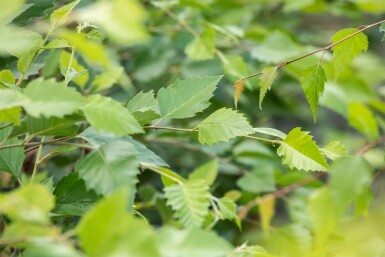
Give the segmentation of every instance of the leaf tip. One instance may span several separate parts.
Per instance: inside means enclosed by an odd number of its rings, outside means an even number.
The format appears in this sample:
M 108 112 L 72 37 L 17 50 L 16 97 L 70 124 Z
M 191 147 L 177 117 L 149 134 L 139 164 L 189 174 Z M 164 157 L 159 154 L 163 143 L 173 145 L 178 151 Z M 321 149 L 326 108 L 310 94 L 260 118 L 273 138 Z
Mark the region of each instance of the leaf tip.
M 235 107 L 237 110 L 237 104 L 240 97 L 244 89 L 244 79 L 240 79 L 236 81 L 234 85 L 234 91 L 235 89 L 234 97 L 234 101 Z

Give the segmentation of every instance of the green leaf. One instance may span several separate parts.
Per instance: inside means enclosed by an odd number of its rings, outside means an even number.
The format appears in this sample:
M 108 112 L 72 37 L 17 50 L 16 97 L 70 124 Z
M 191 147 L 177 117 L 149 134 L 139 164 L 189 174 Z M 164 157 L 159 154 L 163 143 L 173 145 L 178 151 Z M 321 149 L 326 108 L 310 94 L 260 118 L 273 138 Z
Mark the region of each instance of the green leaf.
M 262 109 L 262 103 L 265 96 L 268 90 L 269 91 L 270 90 L 273 82 L 276 77 L 278 66 L 273 66 L 275 67 L 266 67 L 262 70 L 262 74 L 260 77 L 260 81 L 259 83 L 260 89 L 259 108 Z
M 77 60 L 76 57 L 72 57 L 71 65 L 69 75 L 67 79 L 67 81 L 72 81 L 76 83 L 80 88 L 83 88 L 87 82 L 89 78 L 89 76 L 88 71 L 83 67 L 85 66 L 80 65 Z M 66 76 L 70 61 L 71 57 L 71 54 L 65 51 L 62 51 L 59 63 L 61 72 L 64 77 Z
M 213 29 L 209 28 L 203 32 L 201 36 L 195 38 L 186 46 L 185 51 L 186 54 L 190 59 L 195 60 L 204 60 L 211 59 L 214 57 L 215 51 L 215 32 Z
M 83 179 L 88 189 L 93 189 L 97 194 L 107 195 L 118 189 L 120 187 L 127 187 L 133 190 L 138 181 L 137 176 L 139 173 L 138 167 L 139 163 L 136 156 L 135 151 L 131 143 L 122 141 L 119 141 L 106 144 L 93 151 L 78 161 L 74 169 L 79 173 L 79 177 Z
M 0 92 L 0 110 L 4 110 L 11 109 L 15 107 L 23 106 L 27 104 L 29 102 L 27 98 L 19 92 L 17 91 L 6 89 L 1 89 Z
M 275 184 L 274 169 L 269 165 L 258 165 L 251 171 L 246 172 L 238 181 L 237 179 L 237 184 L 242 190 L 254 193 L 271 192 L 276 190 Z
M 45 186 L 38 184 L 30 184 L 9 193 L 0 195 L 0 213 L 8 216 L 11 220 L 16 221 L 23 221 L 41 223 L 45 224 L 49 222 L 48 214 L 50 210 L 54 207 L 54 198 L 51 192 Z
M 158 106 L 158 103 L 154 96 L 154 92 L 155 91 L 151 90 L 150 91 L 145 93 L 142 91 L 136 94 L 127 104 L 127 108 L 131 113 L 138 112 L 144 112 L 148 110 L 152 110 L 153 108 Z
M 62 82 L 57 82 L 53 80 L 46 80 L 38 79 L 29 83 L 25 89 L 24 94 L 30 100 L 23 104 L 25 109 L 26 109 L 27 113 L 34 117 L 38 117 L 42 116 L 47 117 L 57 117 L 61 118 L 65 115 L 71 114 L 81 107 L 85 102 L 82 96 L 73 88 L 68 87 Z
M 141 133 L 144 131 L 135 119 L 126 108 L 125 108 L 118 102 L 110 98 L 99 95 L 90 96 L 86 105 L 82 107 L 82 110 L 85 115 L 87 120 L 96 130 L 114 134 L 119 135 Z
M 77 228 L 81 246 L 89 257 L 110 257 L 114 256 L 141 257 L 160 257 L 159 251 L 156 242 L 155 233 L 147 222 L 143 220 L 135 218 L 127 212 L 127 201 L 128 195 L 126 190 L 119 190 L 119 191 L 101 201 L 89 212 L 82 218 Z
M 80 128 L 81 127 L 75 123 L 79 121 L 78 117 L 73 117 L 57 118 L 53 117 L 47 118 L 43 117 L 35 118 L 28 115 L 23 122 L 26 126 L 27 131 L 31 134 L 38 135 L 64 136 L 76 135 Z
M 308 132 L 303 131 L 299 128 L 294 128 L 282 142 L 280 147 L 278 148 L 277 153 L 278 155 L 283 157 L 283 164 L 288 165 L 291 169 L 295 168 L 299 170 L 312 171 L 327 171 L 329 166 L 315 142 L 312 139 Z
M 56 203 L 55 210 L 54 208 L 53 212 L 61 214 L 68 215 L 80 216 L 90 209 L 91 206 L 97 201 L 98 197 L 94 191 L 87 190 L 84 181 L 78 178 L 78 173 L 71 173 L 60 180 L 55 189 L 53 193 L 55 195 Z
M 232 199 L 225 197 L 221 198 L 220 198 L 218 202 L 219 211 L 222 219 L 226 219 L 234 221 L 240 229 L 241 227 L 241 222 L 237 214 L 237 206 Z
M 20 57 L 17 53 L 23 53 L 27 49 L 28 49 L 33 45 L 35 41 L 41 37 L 40 35 L 34 32 L 27 30 L 14 26 L 9 25 L 4 27 L 0 26 L 0 33 L 3 37 L 0 37 L 0 56 L 7 56 L 10 54 Z
M 10 1 L 4 0 L 0 0 L 0 4 L 3 8 L 0 9 L 0 26 L 6 25 L 6 24 L 10 23 L 13 19 L 19 15 L 21 10 L 23 10 L 24 0 L 16 0 Z
M 205 144 L 211 145 L 223 141 L 227 141 L 238 136 L 244 136 L 253 133 L 253 129 L 243 115 L 233 110 L 225 108 L 222 108 L 213 113 L 204 120 L 197 126 L 198 130 L 198 139 L 201 144 Z
M 208 162 L 195 169 L 192 173 L 189 174 L 189 180 L 194 179 L 203 179 L 207 182 L 205 183 L 210 186 L 214 183 L 218 173 L 218 168 L 219 164 L 217 158 L 213 160 Z
M 382 32 L 385 32 L 385 23 L 382 23 L 379 29 L 381 33 Z M 384 41 L 385 39 L 385 35 L 384 33 L 382 40 L 380 41 Z
M 253 129 L 255 132 L 269 135 L 283 139 L 285 139 L 287 135 L 281 131 L 273 128 L 253 128 Z
M 44 49 L 50 49 L 65 48 L 69 48 L 71 47 L 69 43 L 67 43 L 69 42 L 63 39 L 55 39 L 51 41 L 44 46 Z
M 330 191 L 328 187 L 323 187 L 314 191 L 313 191 L 309 198 L 308 211 L 312 225 L 312 229 L 314 234 L 315 240 L 315 247 L 319 249 L 325 245 L 328 241 L 329 237 L 336 227 L 338 218 L 335 213 L 334 208 L 331 208 L 330 204 L 333 199 Z
M 194 77 L 183 80 L 178 80 L 173 84 L 166 88 L 162 88 L 158 91 L 157 98 L 159 105 L 160 113 L 163 119 L 170 118 L 174 118 L 176 119 L 193 117 L 197 112 L 201 112 L 210 105 L 209 100 L 213 95 L 213 91 L 217 88 L 215 87 L 223 76 L 207 76 L 205 77 Z
M 22 109 L 19 107 L 15 107 L 10 109 L 2 110 L 0 112 L 0 122 L 8 122 L 12 123 L 16 125 L 20 125 L 21 113 Z
M 92 82 L 91 86 L 92 88 L 92 92 L 98 92 L 111 88 L 114 84 L 118 82 L 124 72 L 124 68 L 119 66 L 115 67 L 113 67 L 109 66 L 108 68 L 101 73 L 96 75 Z
M 247 244 L 243 244 L 232 251 L 227 257 L 264 257 L 266 253 L 266 250 L 264 249 L 260 246 L 247 246 Z M 265 256 L 268 257 L 270 256 Z
M 68 19 L 69 14 L 70 14 L 77 4 L 79 4 L 81 0 L 76 0 L 56 10 L 51 14 L 50 19 L 51 28 L 52 30 L 59 26 L 60 26 L 66 23 Z
M 333 202 L 340 215 L 348 208 L 351 203 L 361 196 L 362 193 L 371 182 L 372 169 L 365 159 L 359 157 L 342 157 L 333 162 L 330 169 L 330 185 L 332 192 Z
M 322 149 L 321 150 L 329 159 L 334 160 L 335 160 L 341 157 L 348 155 L 348 152 L 342 144 L 341 142 L 337 141 L 333 141 L 328 144 Z
M 20 180 L 21 177 L 21 171 L 25 156 L 24 151 L 24 147 L 20 147 L 6 148 L 0 150 L 0 170 L 11 174 Z M 7 140 L 7 138 L 12 131 L 12 127 L 10 126 L 6 128 L 0 129 L 0 138 L 1 146 L 14 145 L 23 143 L 15 137 Z
M 349 67 L 355 57 L 356 58 L 362 52 L 367 50 L 368 46 L 368 40 L 366 35 L 361 32 L 348 39 L 332 47 L 333 55 L 333 61 L 335 69 L 335 74 L 337 78 L 344 70 L 345 70 Z M 331 41 L 334 43 L 338 42 L 343 39 L 357 32 L 358 30 L 354 28 L 349 28 L 347 29 L 343 29 L 339 31 L 333 35 Z
M 258 203 L 260 216 L 261 223 L 262 229 L 266 237 L 270 234 L 270 224 L 273 217 L 275 213 L 275 199 L 274 195 L 267 195 Z
M 303 89 L 307 99 L 312 111 L 314 122 L 316 121 L 318 105 L 318 102 L 324 91 L 324 86 L 327 80 L 326 79 L 325 73 L 321 65 L 317 64 L 310 67 L 305 70 L 302 75 L 301 80 L 301 85 Z
M 41 243 L 39 244 L 35 244 L 27 248 L 23 253 L 23 257 L 53 257 L 51 256 L 60 257 L 85 257 L 84 255 L 76 250 L 71 246 L 63 243 Z
M 167 200 L 167 204 L 171 206 L 173 210 L 176 210 L 176 215 L 180 222 L 187 227 L 200 227 L 203 225 L 204 219 L 208 212 L 210 195 L 208 187 L 204 180 L 192 180 L 182 184 L 174 185 L 164 188 L 165 196 Z
M 16 55 L 19 59 L 17 62 L 17 67 L 19 71 L 23 74 L 27 72 L 35 58 L 44 50 L 40 50 L 43 45 L 44 42 L 40 35 L 32 44 L 21 53 L 17 55 Z
M 374 116 L 374 115 L 369 108 L 362 104 L 357 102 L 352 102 L 354 103 L 349 103 L 348 108 L 348 119 L 349 125 L 350 125 L 362 133 L 366 135 L 372 139 L 378 138 L 379 134 L 378 129 L 377 122 Z
M 180 256 L 189 257 L 222 257 L 226 255 L 231 251 L 232 247 L 226 240 L 216 234 L 212 231 L 195 228 L 180 230 L 170 227 L 163 227 L 157 236 L 161 253 L 165 257 L 182 257 Z

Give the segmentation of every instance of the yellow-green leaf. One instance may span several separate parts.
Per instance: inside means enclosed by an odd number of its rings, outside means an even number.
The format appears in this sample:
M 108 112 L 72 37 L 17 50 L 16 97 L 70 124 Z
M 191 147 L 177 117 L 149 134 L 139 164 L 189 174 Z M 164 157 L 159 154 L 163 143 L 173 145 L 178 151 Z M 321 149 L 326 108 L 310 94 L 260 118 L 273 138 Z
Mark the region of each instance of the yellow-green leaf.
M 273 82 L 276 77 L 278 66 L 273 66 L 275 67 L 266 67 L 262 70 L 262 74 L 260 77 L 260 81 L 259 83 L 260 89 L 259 108 L 262 109 L 262 103 L 265 96 L 268 90 L 269 91 L 270 90 Z
M 348 109 L 348 121 L 350 125 L 362 133 L 368 136 L 372 139 L 378 138 L 379 134 L 378 129 L 377 122 L 371 110 L 361 103 L 354 102 L 349 104 Z
M 201 36 L 197 37 L 191 42 L 186 46 L 185 52 L 188 57 L 193 60 L 204 60 L 211 59 L 214 57 L 215 49 L 215 32 L 214 30 L 209 28 L 204 31 Z

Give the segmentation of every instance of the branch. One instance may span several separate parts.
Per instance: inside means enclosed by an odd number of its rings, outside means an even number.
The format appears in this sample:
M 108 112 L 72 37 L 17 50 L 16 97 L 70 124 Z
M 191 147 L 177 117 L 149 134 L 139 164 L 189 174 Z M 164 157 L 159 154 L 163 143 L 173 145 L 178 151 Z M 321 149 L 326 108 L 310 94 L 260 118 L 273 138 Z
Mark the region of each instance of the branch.
M 276 65 L 278 67 L 276 68 L 281 68 L 287 65 L 315 54 L 323 51 L 327 51 L 334 47 L 335 46 L 345 41 L 362 32 L 368 29 L 383 23 L 385 22 L 385 20 L 381 20 L 372 24 L 363 26 L 360 26 L 358 30 L 355 32 L 336 42 L 319 49 L 316 50 L 303 55 L 287 61 L 282 62 Z M 244 77 L 239 80 L 240 81 L 245 81 L 251 78 L 262 75 L 262 71 L 258 73 L 252 74 Z
M 22 147 L 26 147 L 39 148 L 39 146 L 50 145 L 59 145 L 72 146 L 76 146 L 80 148 L 93 149 L 95 149 L 95 147 L 85 144 L 74 143 L 66 142 L 61 142 L 62 140 L 66 140 L 71 139 L 73 138 L 64 137 L 66 138 L 62 138 L 56 139 L 52 141 L 38 142 L 26 143 L 16 144 L 4 145 L 0 145 L 0 150 L 4 149 Z M 27 151 L 29 150 L 31 149 L 27 149 Z

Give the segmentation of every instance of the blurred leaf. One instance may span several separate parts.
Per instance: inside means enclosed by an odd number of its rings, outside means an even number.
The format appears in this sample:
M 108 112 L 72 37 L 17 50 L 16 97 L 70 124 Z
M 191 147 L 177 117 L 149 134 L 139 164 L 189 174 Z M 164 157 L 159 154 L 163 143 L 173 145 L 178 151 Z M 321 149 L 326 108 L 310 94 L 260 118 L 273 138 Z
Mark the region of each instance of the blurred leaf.
M 11 174 L 20 180 L 21 176 L 21 171 L 25 156 L 24 151 L 24 147 L 16 147 L 1 149 L 0 152 L 0 170 Z M 13 145 L 22 144 L 20 140 L 15 137 L 10 139 L 7 139 L 12 130 L 11 126 L 6 128 L 0 129 L 0 138 L 1 146 Z
M 260 246 L 248 246 L 246 243 L 234 249 L 227 257 L 262 257 L 265 255 L 258 255 L 261 254 L 265 254 L 266 252 L 267 251 Z
M 17 67 L 21 74 L 26 74 L 32 63 L 35 59 L 43 50 L 40 50 L 44 43 L 44 42 L 40 35 L 39 36 L 29 47 L 28 47 L 21 52 L 16 54 L 16 55 L 19 59 L 17 62 Z
M 94 4 L 88 8 L 85 8 L 78 13 L 81 20 L 89 22 L 96 25 L 104 30 L 111 40 L 119 44 L 125 45 L 139 43 L 148 39 L 148 34 L 143 23 L 147 16 L 146 10 L 142 6 L 140 2 L 135 0 L 104 0 Z
M 301 85 L 303 89 L 307 99 L 312 111 L 314 122 L 316 121 L 318 105 L 320 95 L 322 96 L 324 90 L 324 86 L 326 82 L 326 78 L 325 73 L 321 65 L 317 64 L 319 65 L 314 65 L 308 68 L 303 72 L 301 80 Z
M 175 172 L 167 168 L 154 166 L 152 165 L 145 165 L 144 167 L 151 170 L 156 172 L 160 174 L 163 185 L 166 187 L 173 185 L 178 184 L 177 181 L 184 183 L 186 180 L 178 174 Z
M 23 257 L 53 257 L 51 256 L 60 257 L 85 257 L 84 255 L 76 250 L 71 246 L 63 243 L 59 244 L 60 243 L 42 243 L 40 244 L 36 244 L 27 248 L 23 253 Z
M 48 49 L 65 48 L 69 48 L 71 47 L 69 43 L 65 40 L 61 39 L 54 39 L 48 43 L 44 46 L 44 49 Z M 68 54 L 67 51 L 66 53 Z
M 127 190 L 119 190 L 119 191 L 101 201 L 82 218 L 77 228 L 78 235 L 80 240 L 80 244 L 88 257 L 111 257 L 115 256 L 130 257 L 160 257 L 159 251 L 156 242 L 155 234 L 150 225 L 143 220 L 135 218 L 127 212 L 127 199 L 128 197 Z
M 327 171 L 329 166 L 315 142 L 312 140 L 312 136 L 308 135 L 310 132 L 305 132 L 298 128 L 294 128 L 282 142 L 280 146 L 277 150 L 277 154 L 283 157 L 283 164 L 288 165 L 291 169 L 295 168 L 299 170 L 312 171 Z
M 372 170 L 369 164 L 365 160 L 360 157 L 342 157 L 333 162 L 332 166 L 330 168 L 330 185 L 332 193 L 333 201 L 337 210 L 339 214 L 342 214 L 350 204 L 360 196 L 368 185 L 371 183 L 371 178 Z
M 222 76 L 207 76 L 205 77 L 193 77 L 182 80 L 178 80 L 173 84 L 165 88 L 161 88 L 158 92 L 157 96 L 157 100 L 159 104 L 160 113 L 163 119 L 170 118 L 179 119 L 193 117 L 197 112 L 201 112 L 210 105 L 209 100 L 213 95 L 215 89 Z
M 234 96 L 234 103 L 236 110 L 237 108 L 238 101 L 244 89 L 244 80 L 240 79 L 241 80 L 237 80 L 234 85 L 234 91 L 235 89 Z
M 165 194 L 166 199 L 167 197 L 167 204 L 171 206 L 174 211 L 176 211 L 176 215 L 180 222 L 187 227 L 201 227 L 204 221 L 204 217 L 208 213 L 210 193 L 208 192 L 209 188 L 203 179 L 197 180 L 190 180 L 185 183 L 171 186 L 164 188 Z
M 116 67 L 110 67 L 101 73 L 96 75 L 93 81 L 91 86 L 93 92 L 98 92 L 111 88 L 116 82 L 117 84 L 120 77 L 121 77 L 124 71 L 123 67 L 118 66 Z
M 21 111 L 23 110 L 19 107 L 15 107 L 10 109 L 2 110 L 0 112 L 0 122 L 8 122 L 12 123 L 16 125 L 20 125 Z
M 284 139 L 288 136 L 286 134 L 279 130 L 272 128 L 253 128 L 253 129 L 255 132 L 269 135 L 283 139 Z
M 35 42 L 41 38 L 41 36 L 35 32 L 23 29 L 12 25 L 4 26 L 5 27 L 0 26 L 0 34 L 2 35 L 0 38 L 0 56 L 14 55 L 19 57 L 25 50 L 30 48 Z
M 368 186 L 364 186 L 363 190 L 361 192 L 355 200 L 354 204 L 355 206 L 355 216 L 358 216 L 362 214 L 366 217 L 368 217 L 369 209 L 371 203 L 373 199 L 373 193 L 370 185 Z
M 211 145 L 223 141 L 227 142 L 228 140 L 238 136 L 245 136 L 253 133 L 253 129 L 243 115 L 233 110 L 225 108 L 223 108 L 216 111 L 209 116 L 204 120 L 197 126 L 198 130 L 198 139 L 201 144 L 206 144 Z
M 234 221 L 237 224 L 238 228 L 241 228 L 241 222 L 237 214 L 237 206 L 234 202 L 234 201 L 229 198 L 225 197 L 221 198 L 220 198 L 218 202 L 219 211 L 222 217 L 220 218 L 225 219 L 226 219 Z
M 214 183 L 218 173 L 218 166 L 219 164 L 217 158 L 213 160 L 208 162 L 202 165 L 197 168 L 191 173 L 189 175 L 189 180 L 194 179 L 204 179 L 207 185 L 209 186 L 213 184 Z
M 25 122 L 26 126 L 28 132 L 35 135 L 42 135 L 63 136 L 76 135 L 80 128 L 76 123 L 79 119 L 75 117 L 56 118 L 54 117 L 47 118 L 43 117 L 35 118 L 28 115 L 23 122 Z
M 197 229 L 199 228 L 193 228 L 181 230 L 171 227 L 163 227 L 157 236 L 161 253 L 163 257 L 178 257 L 182 256 L 195 257 L 222 257 L 226 255 L 231 251 L 232 247 L 227 241 L 220 237 L 212 231 Z
M 54 208 L 53 212 L 61 214 L 68 215 L 80 216 L 90 209 L 91 206 L 97 201 L 98 197 L 93 190 L 87 190 L 84 181 L 78 178 L 78 173 L 71 173 L 60 180 L 55 189 L 53 193 L 55 195 L 56 203 L 55 210 Z
M 88 72 L 85 68 L 85 67 L 79 64 L 75 56 L 71 58 L 71 54 L 65 51 L 61 51 L 61 54 L 59 63 L 61 72 L 64 78 L 66 76 L 68 68 L 70 68 L 70 72 L 67 81 L 72 81 L 76 83 L 80 88 L 84 88 L 89 78 L 89 76 Z M 71 61 L 71 67 L 69 67 L 70 59 Z
M 58 117 L 60 118 L 67 114 L 71 114 L 77 109 L 81 107 L 85 102 L 82 96 L 73 88 L 68 87 L 62 82 L 57 82 L 53 80 L 46 80 L 38 79 L 29 83 L 26 88 L 24 92 L 25 96 L 30 100 L 24 104 L 24 108 L 26 109 L 27 113 L 34 117 L 38 117 L 42 116 L 47 117 Z
M 89 189 L 93 189 L 97 194 L 108 195 L 115 191 L 121 187 L 128 187 L 132 191 L 134 190 L 135 186 L 138 181 L 137 176 L 139 173 L 138 167 L 139 163 L 136 156 L 135 151 L 131 143 L 120 141 L 115 141 L 101 146 L 84 157 L 77 162 L 75 169 L 79 174 L 79 177 L 83 179 L 88 190 Z
M 269 236 L 270 232 L 270 226 L 271 220 L 273 217 L 275 213 L 275 199 L 274 195 L 267 195 L 260 199 L 263 199 L 258 203 L 260 216 L 261 224 L 265 236 Z
M 143 131 L 141 127 L 135 119 L 129 112 L 126 108 L 125 108 L 118 102 L 110 98 L 99 95 L 93 95 L 88 98 L 88 103 L 81 108 L 87 120 L 96 130 L 109 133 L 112 133 L 116 135 L 122 135 L 129 134 L 142 133 Z
M 366 35 L 361 32 L 348 39 L 332 47 L 333 55 L 333 61 L 335 69 L 335 76 L 337 77 L 345 70 L 350 66 L 354 58 L 358 56 L 362 52 L 367 50 L 368 46 L 368 40 Z M 331 41 L 334 43 L 338 42 L 343 39 L 358 31 L 354 28 L 349 28 L 347 29 L 343 29 L 335 33 L 332 37 Z
M 253 170 L 245 173 L 241 178 L 237 180 L 237 184 L 242 190 L 254 193 L 271 192 L 275 191 L 276 188 L 275 185 L 274 171 L 272 167 L 267 165 L 257 165 Z
M 54 240 L 59 237 L 60 233 L 59 229 L 55 227 L 51 227 L 36 223 L 30 222 L 18 221 L 20 222 L 14 222 L 7 226 L 0 240 L 11 241 L 33 241 L 37 242 L 47 240 L 47 238 Z
M 24 11 L 23 6 L 25 1 L 23 0 L 15 0 L 11 1 L 5 0 L 0 0 L 0 4 L 3 8 L 0 9 L 0 27 L 9 23 L 23 11 Z
M 50 15 L 50 19 L 51 29 L 52 30 L 66 23 L 69 15 L 76 6 L 77 5 L 79 4 L 81 0 L 76 0 L 56 10 Z
M 49 221 L 48 214 L 50 210 L 54 207 L 54 198 L 50 191 L 45 186 L 38 184 L 30 184 L 9 193 L 0 195 L 0 213 L 4 214 L 14 221 L 20 221 L 33 222 L 47 224 Z
M 362 133 L 373 139 L 377 138 L 379 135 L 377 124 L 377 122 L 373 114 L 368 107 L 360 103 L 354 102 L 348 105 L 348 119 L 349 125 L 350 125 Z
M 215 32 L 212 28 L 207 28 L 200 36 L 195 38 L 186 46 L 185 51 L 186 54 L 190 59 L 195 60 L 204 60 L 211 59 L 214 57 L 215 51 Z
M 338 141 L 332 141 L 323 148 L 321 150 L 329 159 L 334 160 L 335 160 L 341 157 L 348 155 L 348 152 L 342 144 Z
M 380 30 L 379 28 L 380 32 L 385 32 L 385 23 L 382 23 L 380 26 Z M 380 41 L 384 41 L 385 39 L 385 35 L 384 33 L 382 40 Z
M 278 66 L 273 66 L 275 67 L 265 67 L 262 71 L 262 73 L 260 77 L 260 81 L 259 83 L 260 89 L 259 108 L 262 109 L 262 103 L 264 98 L 266 94 L 271 88 L 273 82 L 276 77 Z

